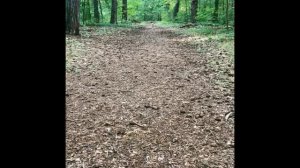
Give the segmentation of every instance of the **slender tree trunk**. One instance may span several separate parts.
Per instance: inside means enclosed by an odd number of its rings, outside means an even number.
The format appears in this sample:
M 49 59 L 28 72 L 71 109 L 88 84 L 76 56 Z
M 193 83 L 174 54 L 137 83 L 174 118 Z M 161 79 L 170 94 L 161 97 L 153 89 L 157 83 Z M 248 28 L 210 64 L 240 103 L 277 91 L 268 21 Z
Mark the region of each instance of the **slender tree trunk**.
M 66 28 L 65 26 L 66 30 L 64 30 L 68 33 L 72 32 L 71 31 L 71 20 L 70 5 L 70 0 L 67 0 L 65 1 L 66 5 Z
M 66 3 L 66 32 L 70 34 L 79 35 L 79 13 L 80 7 L 79 0 L 67 0 Z
M 161 15 L 161 13 L 158 13 L 158 21 L 161 21 L 162 20 Z
M 95 22 L 98 23 L 99 23 L 99 13 L 98 4 L 98 0 L 93 0 L 94 6 L 94 14 Z
M 112 24 L 116 24 L 117 22 L 117 7 L 118 3 L 117 5 L 117 0 L 112 0 L 111 13 L 111 18 L 110 23 Z
M 173 18 L 175 19 L 176 18 L 179 11 L 180 1 L 181 0 L 177 0 L 175 6 L 174 5 Z
M 229 0 L 225 0 L 227 1 L 226 10 L 226 26 L 227 30 L 229 27 L 229 23 L 228 12 L 229 4 Z
M 84 14 L 83 20 L 86 21 L 91 19 L 90 6 L 89 0 L 82 0 L 84 1 L 83 4 L 84 9 L 83 16 Z
M 123 20 L 127 21 L 127 0 L 122 0 L 122 20 Z
M 85 0 L 83 0 L 83 14 L 82 12 L 83 18 L 82 16 L 83 20 L 83 25 L 84 23 L 86 18 L 85 11 L 86 10 L 85 5 Z
M 197 11 L 198 1 L 199 0 L 191 0 L 191 22 L 194 23 L 196 22 Z
M 219 4 L 219 0 L 215 0 L 215 7 L 213 15 L 213 21 L 216 22 L 218 21 L 218 14 Z
M 102 5 L 100 0 L 98 0 L 99 5 L 100 9 L 100 13 L 102 21 L 103 23 L 104 18 L 103 14 Z
M 185 0 L 185 8 L 186 6 L 185 13 L 185 21 L 188 22 L 188 5 L 187 0 Z
M 73 0 L 74 2 L 74 27 L 75 33 L 73 34 L 78 35 L 79 35 L 80 18 L 78 17 L 80 17 L 79 14 L 80 16 L 79 10 L 80 12 L 80 7 L 79 0 Z
M 87 9 L 87 13 L 86 17 L 87 15 L 87 20 L 89 20 L 90 22 L 91 18 L 90 6 L 90 2 L 89 1 L 91 0 L 87 0 L 87 4 L 86 5 Z

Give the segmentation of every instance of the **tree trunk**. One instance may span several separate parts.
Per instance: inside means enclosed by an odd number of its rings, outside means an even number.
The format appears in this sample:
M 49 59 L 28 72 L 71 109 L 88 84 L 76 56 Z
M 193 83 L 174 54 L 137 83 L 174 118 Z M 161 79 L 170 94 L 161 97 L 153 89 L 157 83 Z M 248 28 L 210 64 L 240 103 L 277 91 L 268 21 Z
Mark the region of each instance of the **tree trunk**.
M 85 0 L 83 0 L 83 14 L 82 12 L 83 18 L 82 16 L 83 20 L 82 18 L 83 24 L 84 24 L 86 18 L 85 13 L 86 8 L 85 7 Z
M 127 21 L 127 0 L 122 0 L 122 20 L 123 20 Z
M 161 15 L 162 14 L 158 13 L 158 17 L 157 20 L 160 21 L 162 20 Z
M 215 0 L 215 7 L 213 15 L 213 21 L 216 22 L 218 21 L 218 14 L 219 4 L 219 0 Z
M 99 0 L 98 1 L 100 9 L 100 13 L 102 21 L 104 20 L 103 12 L 102 7 L 101 1 Z
M 227 1 L 226 10 L 226 26 L 227 30 L 229 27 L 229 23 L 228 12 L 229 4 L 229 0 L 225 0 Z
M 79 11 L 80 7 L 79 0 L 67 0 L 66 3 L 66 32 L 69 34 L 79 35 Z
M 117 22 L 117 0 L 112 0 L 111 13 L 111 18 L 110 23 L 112 24 L 116 24 Z
M 179 11 L 179 8 L 180 2 L 181 1 L 177 0 L 175 6 L 174 7 L 173 18 L 175 19 L 176 18 Z
M 65 17 L 66 21 L 65 30 L 68 34 L 71 30 L 71 20 L 70 5 L 70 0 L 67 0 L 65 1 L 66 5 L 65 3 L 66 7 L 66 12 L 65 10 L 66 14 L 65 12 L 66 15 L 66 19 Z
M 99 23 L 99 15 L 98 4 L 98 0 L 93 0 L 94 6 L 94 14 L 95 22 L 98 23 Z
M 185 13 L 185 22 L 188 22 L 188 5 L 187 0 L 185 0 L 185 8 L 186 6 Z
M 90 4 L 89 0 L 87 0 L 87 4 L 86 5 L 87 9 L 86 13 L 87 11 L 86 17 L 87 15 L 87 20 L 89 20 L 90 22 L 91 18 L 90 5 Z
M 191 3 L 191 22 L 193 23 L 197 22 L 196 21 L 197 12 L 198 0 L 192 0 Z

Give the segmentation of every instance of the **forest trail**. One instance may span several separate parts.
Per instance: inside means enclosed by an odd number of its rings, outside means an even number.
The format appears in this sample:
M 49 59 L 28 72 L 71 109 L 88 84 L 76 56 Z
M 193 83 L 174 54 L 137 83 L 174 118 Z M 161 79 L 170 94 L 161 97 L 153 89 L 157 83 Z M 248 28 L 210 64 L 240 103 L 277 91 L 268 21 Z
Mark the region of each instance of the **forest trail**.
M 94 168 L 98 167 L 109 168 L 138 168 L 151 167 L 155 168 L 162 167 L 169 168 L 198 167 L 202 168 L 207 167 L 232 168 L 234 163 L 233 130 L 233 118 L 226 118 L 226 114 L 233 111 L 233 88 L 225 88 L 217 87 L 213 84 L 212 75 L 216 72 L 208 67 L 209 56 L 198 53 L 197 47 L 184 41 L 185 36 L 175 34 L 172 30 L 149 24 L 143 27 L 119 31 L 109 35 L 93 35 L 89 38 L 69 37 L 77 41 L 76 53 L 81 56 L 75 56 L 70 59 L 70 69 L 66 74 L 66 150 L 67 168 Z

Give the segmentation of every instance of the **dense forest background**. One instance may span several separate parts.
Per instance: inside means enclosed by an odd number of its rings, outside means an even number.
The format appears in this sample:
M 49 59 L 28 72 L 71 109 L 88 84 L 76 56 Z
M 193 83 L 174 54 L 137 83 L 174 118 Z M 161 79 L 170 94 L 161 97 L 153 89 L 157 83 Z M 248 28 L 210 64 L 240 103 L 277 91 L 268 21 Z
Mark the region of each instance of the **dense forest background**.
M 145 21 L 158 21 L 170 23 L 188 23 L 219 26 L 224 27 L 228 30 L 234 27 L 234 0 L 66 0 L 66 32 L 70 34 L 79 34 L 79 26 L 93 26 L 109 24 L 126 24 L 139 23 Z

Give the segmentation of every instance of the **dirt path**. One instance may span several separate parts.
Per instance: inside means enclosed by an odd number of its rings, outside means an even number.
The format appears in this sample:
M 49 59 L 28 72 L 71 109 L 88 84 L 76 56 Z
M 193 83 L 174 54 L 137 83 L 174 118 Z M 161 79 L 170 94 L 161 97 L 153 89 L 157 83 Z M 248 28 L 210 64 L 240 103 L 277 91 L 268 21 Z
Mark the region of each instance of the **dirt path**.
M 207 57 L 200 55 L 193 45 L 182 42 L 183 37 L 176 34 L 169 30 L 148 25 L 142 28 L 137 28 L 127 31 L 123 31 L 109 35 L 95 36 L 88 38 L 76 39 L 83 49 L 76 48 L 81 57 L 73 57 L 70 64 L 72 69 L 66 73 L 67 93 L 66 101 L 67 113 L 67 127 L 66 148 L 67 167 L 73 168 L 78 167 L 91 168 L 101 167 L 110 168 L 117 168 L 126 167 L 130 168 L 157 167 L 201 167 L 218 167 L 222 168 L 233 167 L 234 158 L 233 141 L 233 118 L 226 120 L 226 114 L 232 111 L 232 89 L 229 94 L 213 86 L 210 75 L 214 73 L 207 68 Z

